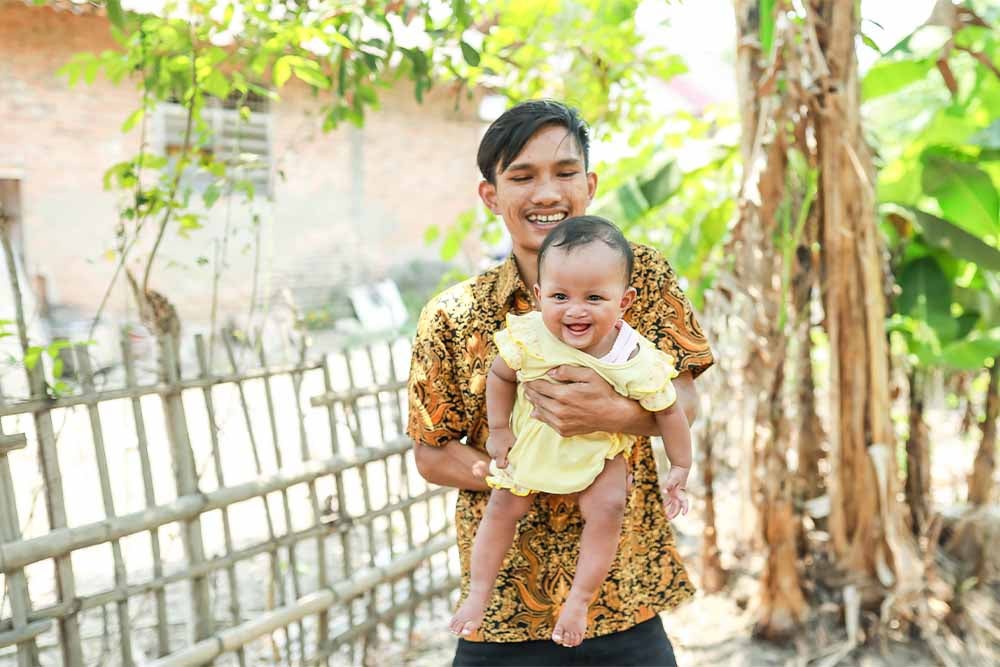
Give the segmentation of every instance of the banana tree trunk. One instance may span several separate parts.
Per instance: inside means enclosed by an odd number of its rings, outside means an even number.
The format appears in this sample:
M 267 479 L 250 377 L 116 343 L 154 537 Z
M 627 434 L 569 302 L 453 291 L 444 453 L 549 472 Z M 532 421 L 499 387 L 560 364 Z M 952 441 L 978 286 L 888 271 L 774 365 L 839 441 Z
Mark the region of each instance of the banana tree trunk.
M 974 505 L 982 505 L 990 503 L 995 491 L 993 479 L 995 470 L 995 456 L 997 444 L 997 421 L 1000 414 L 1000 357 L 993 359 L 993 365 L 990 371 L 990 378 L 986 401 L 985 419 L 982 429 L 982 439 L 974 461 L 973 470 L 968 482 L 968 492 L 969 502 Z
M 869 597 L 880 598 L 887 587 L 911 591 L 919 582 L 921 568 L 912 542 L 907 536 L 896 499 L 897 478 L 890 410 L 883 259 L 876 224 L 875 177 L 871 154 L 863 136 L 860 115 L 860 91 L 855 45 L 859 22 L 857 3 L 838 0 L 811 0 L 805 29 L 807 42 L 814 43 L 813 66 L 817 91 L 815 118 L 819 180 L 822 297 L 830 349 L 830 500 L 829 532 L 834 553 L 840 566 L 865 580 L 882 585 L 864 588 Z
M 928 429 L 924 419 L 924 395 L 920 372 L 915 369 L 910 373 L 909 422 L 909 435 L 906 443 L 907 463 L 905 486 L 905 495 L 910 511 L 911 529 L 918 537 L 926 526 L 929 516 L 930 465 L 929 456 L 929 440 Z

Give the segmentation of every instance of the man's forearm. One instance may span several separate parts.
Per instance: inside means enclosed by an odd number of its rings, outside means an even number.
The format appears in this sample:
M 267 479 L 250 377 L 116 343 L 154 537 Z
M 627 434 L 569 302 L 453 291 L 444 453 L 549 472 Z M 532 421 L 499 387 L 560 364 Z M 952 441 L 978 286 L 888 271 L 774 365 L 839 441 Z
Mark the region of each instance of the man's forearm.
M 485 453 L 454 440 L 441 447 L 434 447 L 418 443 L 414 443 L 414 455 L 419 474 L 430 483 L 462 489 L 484 491 L 490 489 L 483 478 L 475 475 L 473 471 L 475 464 L 481 462 L 488 465 L 489 457 Z

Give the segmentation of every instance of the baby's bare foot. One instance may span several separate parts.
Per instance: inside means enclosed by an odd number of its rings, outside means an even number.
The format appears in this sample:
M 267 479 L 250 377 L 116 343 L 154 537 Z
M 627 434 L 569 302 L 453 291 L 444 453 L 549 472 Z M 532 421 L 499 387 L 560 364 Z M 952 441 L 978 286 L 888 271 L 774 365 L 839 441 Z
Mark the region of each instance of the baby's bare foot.
M 488 597 L 475 596 L 471 593 L 466 600 L 452 618 L 449 623 L 449 628 L 453 634 L 463 637 L 467 637 L 480 627 L 484 615 Z
M 564 604 L 551 638 L 558 644 L 569 647 L 577 646 L 582 642 L 586 632 L 587 624 L 587 614 L 589 606 L 586 601 L 579 600 L 571 595 Z

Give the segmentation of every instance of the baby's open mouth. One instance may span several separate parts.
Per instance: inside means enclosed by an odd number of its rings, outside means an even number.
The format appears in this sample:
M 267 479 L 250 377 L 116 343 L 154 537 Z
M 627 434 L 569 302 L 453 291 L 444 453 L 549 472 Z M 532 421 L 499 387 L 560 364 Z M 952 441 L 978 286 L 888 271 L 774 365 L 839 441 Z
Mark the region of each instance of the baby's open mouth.
M 589 328 L 591 324 L 567 324 L 566 327 L 567 328 L 574 333 L 578 334 L 586 332 Z

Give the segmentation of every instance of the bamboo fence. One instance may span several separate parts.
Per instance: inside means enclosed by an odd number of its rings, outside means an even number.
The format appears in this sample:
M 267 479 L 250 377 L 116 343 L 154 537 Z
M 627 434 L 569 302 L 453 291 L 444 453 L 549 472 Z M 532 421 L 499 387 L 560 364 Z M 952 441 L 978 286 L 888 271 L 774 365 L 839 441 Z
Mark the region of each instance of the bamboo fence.
M 294 351 L 292 363 L 271 365 L 262 351 L 240 347 L 226 334 L 211 344 L 199 335 L 193 338 L 190 373 L 174 338 L 159 339 L 153 368 L 146 368 L 123 336 L 119 387 L 94 372 L 86 346 L 71 349 L 78 387 L 71 393 L 54 397 L 46 384 L 44 362 L 27 371 L 27 393 L 17 398 L 0 386 L 0 581 L 0 665 L 111 665 L 294 664 L 298 665 L 367 664 L 385 655 L 386 638 L 410 645 L 421 614 L 434 616 L 434 604 L 445 604 L 458 583 L 448 490 L 429 486 L 416 474 L 409 440 L 404 436 L 406 345 L 401 341 L 374 342 L 310 361 L 304 342 Z M 28 478 L 36 478 L 46 517 L 35 516 Z

